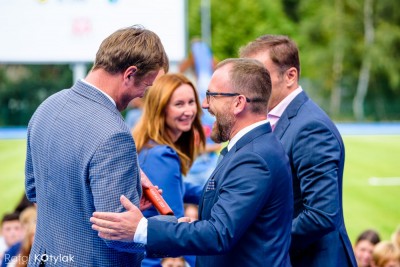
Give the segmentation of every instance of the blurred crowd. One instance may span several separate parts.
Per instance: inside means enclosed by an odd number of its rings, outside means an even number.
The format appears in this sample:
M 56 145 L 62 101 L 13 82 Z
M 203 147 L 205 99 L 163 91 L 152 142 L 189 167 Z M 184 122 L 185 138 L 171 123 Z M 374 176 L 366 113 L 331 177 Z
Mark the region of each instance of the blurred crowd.
M 368 229 L 362 232 L 357 238 L 354 243 L 354 251 L 358 266 L 359 267 L 400 267 L 400 227 L 392 235 L 390 240 L 381 240 L 379 233 L 375 230 L 372 229 Z

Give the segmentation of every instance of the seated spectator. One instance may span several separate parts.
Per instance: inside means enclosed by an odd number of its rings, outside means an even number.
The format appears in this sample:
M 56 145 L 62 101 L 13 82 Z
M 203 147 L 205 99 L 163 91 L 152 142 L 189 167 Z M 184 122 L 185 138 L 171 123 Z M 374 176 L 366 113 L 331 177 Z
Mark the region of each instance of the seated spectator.
M 371 267 L 400 267 L 400 252 L 398 248 L 390 241 L 381 241 L 374 247 L 372 263 Z
M 0 251 L 0 257 L 3 261 L 4 260 L 4 256 L 6 251 L 15 244 L 22 240 L 23 235 L 22 230 L 21 224 L 19 220 L 19 214 L 17 213 L 11 213 L 3 216 L 1 223 L 1 235 L 4 239 L 4 240 L 6 247 L 4 251 Z
M 380 242 L 380 239 L 379 234 L 374 230 L 370 229 L 361 233 L 358 237 L 355 243 L 354 248 L 354 252 L 357 262 L 358 267 L 369 267 L 371 266 L 372 256 L 373 250 L 375 245 L 379 242 Z

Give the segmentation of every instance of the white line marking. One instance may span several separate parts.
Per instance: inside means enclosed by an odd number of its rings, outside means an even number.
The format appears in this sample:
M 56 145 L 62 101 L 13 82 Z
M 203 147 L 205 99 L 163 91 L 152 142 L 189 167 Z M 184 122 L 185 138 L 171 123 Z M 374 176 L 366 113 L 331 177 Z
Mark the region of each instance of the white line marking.
M 372 186 L 400 186 L 400 177 L 373 177 L 369 178 L 369 184 Z

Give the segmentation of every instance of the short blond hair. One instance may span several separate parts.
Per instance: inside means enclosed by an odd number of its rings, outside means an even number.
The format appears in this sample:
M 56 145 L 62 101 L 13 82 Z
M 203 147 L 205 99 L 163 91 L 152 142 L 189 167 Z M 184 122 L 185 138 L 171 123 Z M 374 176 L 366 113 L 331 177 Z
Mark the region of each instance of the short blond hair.
M 374 248 L 372 258 L 373 256 L 373 262 L 375 265 L 375 267 L 384 267 L 389 261 L 393 260 L 398 261 L 400 262 L 400 250 L 390 241 L 380 241 Z

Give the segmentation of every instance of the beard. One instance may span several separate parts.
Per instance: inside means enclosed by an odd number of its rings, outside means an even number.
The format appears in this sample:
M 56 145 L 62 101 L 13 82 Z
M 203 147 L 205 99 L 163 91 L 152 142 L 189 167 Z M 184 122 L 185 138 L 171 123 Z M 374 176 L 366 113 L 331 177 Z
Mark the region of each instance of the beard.
M 230 137 L 230 134 L 234 124 L 234 116 L 230 114 L 228 110 L 224 111 L 226 112 L 221 112 L 220 114 L 216 114 L 216 121 L 213 128 L 210 136 L 213 141 L 217 143 L 220 143 L 228 141 Z

